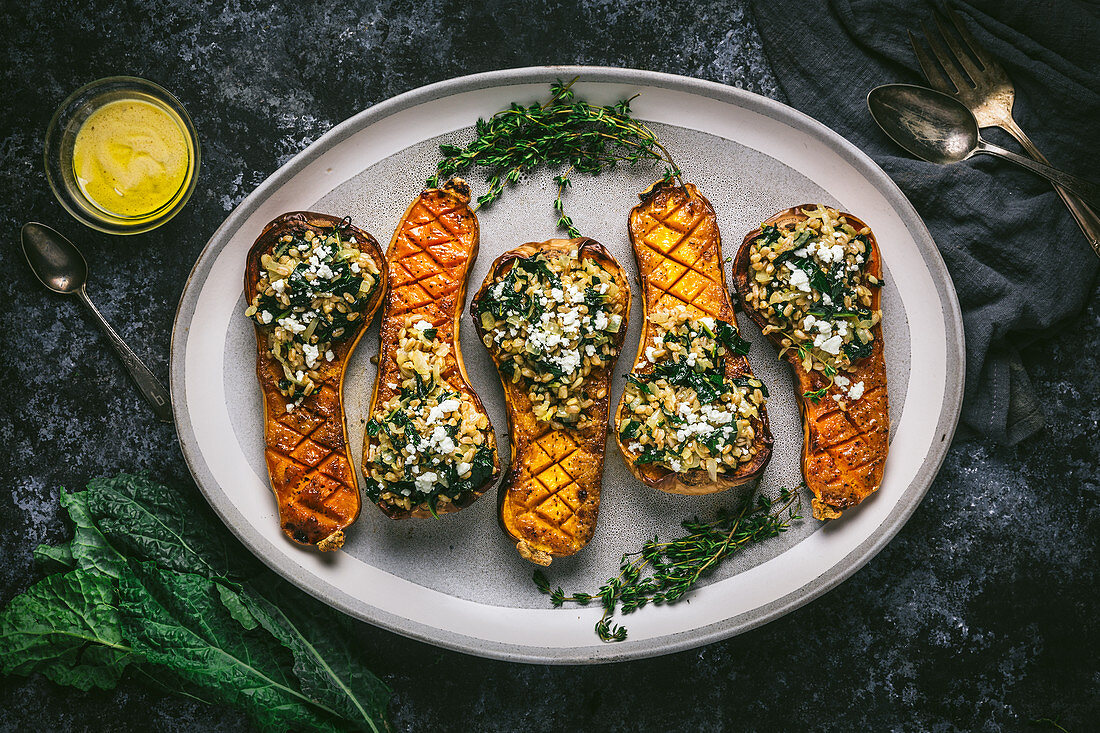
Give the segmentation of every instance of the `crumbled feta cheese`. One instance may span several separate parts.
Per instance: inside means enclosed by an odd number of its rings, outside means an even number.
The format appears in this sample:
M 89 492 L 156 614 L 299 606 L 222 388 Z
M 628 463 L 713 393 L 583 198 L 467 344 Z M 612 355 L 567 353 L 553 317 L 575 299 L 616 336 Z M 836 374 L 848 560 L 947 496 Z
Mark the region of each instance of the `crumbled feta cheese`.
M 852 385 L 848 391 L 848 395 L 851 400 L 859 400 L 863 395 L 865 390 L 864 381 L 859 381 Z
M 466 477 L 470 472 L 472 468 L 472 463 L 459 461 L 456 466 L 456 470 L 460 478 L 461 477 Z
M 334 273 L 332 269 L 326 264 L 322 263 L 317 269 L 317 274 L 320 278 L 331 281 L 334 277 Z
M 262 323 L 266 324 L 270 324 L 274 316 L 267 310 L 263 310 L 260 315 Z
M 803 324 L 804 330 L 810 330 L 814 325 L 817 320 L 815 316 L 808 314 L 805 318 Z
M 306 325 L 302 324 L 292 316 L 288 316 L 280 319 L 277 322 L 280 326 L 294 334 L 302 333 L 306 329 Z
M 319 356 L 319 351 L 318 347 L 310 344 L 303 344 L 302 347 L 306 365 L 309 369 L 313 369 Z
M 432 328 L 432 324 L 425 320 L 421 320 L 415 324 L 414 327 L 415 328 L 422 331 Z
M 843 339 L 838 335 L 834 335 L 820 344 L 819 348 L 827 353 L 834 355 L 838 354 L 843 344 Z
M 327 350 L 324 354 L 326 361 L 331 362 L 335 360 L 335 353 L 331 350 Z
M 275 281 L 271 283 L 271 286 L 274 291 L 279 294 L 285 294 L 286 282 L 283 278 Z
M 842 389 L 846 387 L 850 384 L 850 379 L 842 375 L 837 375 L 834 379 L 835 384 Z
M 433 471 L 428 471 L 416 477 L 414 483 L 417 490 L 422 493 L 429 493 L 439 476 Z
M 360 265 L 356 262 L 352 262 L 349 266 L 350 272 L 358 274 L 361 270 Z
M 811 292 L 808 276 L 804 271 L 796 266 L 788 264 L 786 266 L 790 272 L 789 281 L 791 286 L 803 292 Z

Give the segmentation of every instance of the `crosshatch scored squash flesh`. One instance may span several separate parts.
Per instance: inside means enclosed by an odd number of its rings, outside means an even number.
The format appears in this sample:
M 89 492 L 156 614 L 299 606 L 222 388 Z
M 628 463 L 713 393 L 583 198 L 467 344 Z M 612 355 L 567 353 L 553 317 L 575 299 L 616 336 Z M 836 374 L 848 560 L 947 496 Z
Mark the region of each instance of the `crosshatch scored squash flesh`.
M 385 287 L 385 264 L 378 242 L 369 234 L 333 216 L 298 211 L 281 216 L 267 225 L 247 255 L 244 280 L 248 316 L 253 322 L 257 338 L 257 374 L 263 396 L 265 456 L 283 530 L 293 541 L 326 551 L 338 549 L 344 542 L 344 531 L 359 517 L 360 505 L 358 483 L 349 448 L 342 399 L 342 388 L 347 362 L 381 302 Z
M 805 481 L 813 493 L 813 517 L 832 520 L 865 499 L 881 485 L 889 444 L 889 413 L 881 322 L 880 295 L 883 278 L 880 249 L 871 230 L 859 218 L 816 203 L 781 211 L 746 236 L 734 263 L 734 279 L 746 312 L 779 349 L 794 370 L 804 431 L 802 463 Z
M 525 244 L 498 257 L 470 307 L 475 325 L 500 374 L 508 410 L 512 448 L 511 467 L 499 491 L 499 517 L 503 528 L 514 541 L 521 556 L 537 564 L 549 565 L 553 557 L 574 555 L 588 543 L 594 532 L 598 514 L 609 411 L 611 374 L 625 335 L 630 305 L 630 286 L 619 264 L 598 242 L 583 238 Z
M 630 212 L 629 231 L 643 287 L 645 314 L 643 330 L 635 363 L 617 410 L 615 437 L 629 469 L 644 484 L 670 493 L 709 494 L 740 485 L 759 477 L 770 459 L 772 442 L 766 407 L 767 388 L 753 376 L 745 355 L 750 344 L 740 337 L 725 280 L 716 215 L 709 201 L 693 185 L 659 181 L 639 196 L 643 201 Z
M 485 407 L 470 385 L 462 358 L 459 325 L 469 271 L 475 259 L 479 243 L 479 222 L 469 206 L 470 191 L 464 180 L 455 178 L 436 189 L 425 190 L 413 201 L 397 228 L 388 250 L 390 287 L 382 320 L 379 364 L 364 441 L 365 491 L 384 513 L 394 519 L 421 518 L 459 511 L 473 503 L 501 473 L 495 438 Z

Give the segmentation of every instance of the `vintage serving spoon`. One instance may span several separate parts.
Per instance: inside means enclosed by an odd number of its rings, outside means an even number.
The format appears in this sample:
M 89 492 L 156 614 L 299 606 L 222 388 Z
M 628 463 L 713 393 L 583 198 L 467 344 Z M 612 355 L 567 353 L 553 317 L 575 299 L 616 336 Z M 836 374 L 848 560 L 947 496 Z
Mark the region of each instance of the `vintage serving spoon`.
M 1100 186 L 987 142 L 980 137 L 977 123 L 971 111 L 954 97 L 928 88 L 903 84 L 890 84 L 875 88 L 868 94 L 867 103 L 872 117 L 891 139 L 914 156 L 933 163 L 944 164 L 960 162 L 977 154 L 993 155 L 1013 162 L 1072 192 L 1094 207 L 1100 207 Z
M 158 420 L 170 422 L 173 418 L 169 393 L 112 328 L 89 299 L 85 287 L 88 276 L 88 266 L 86 260 L 69 240 L 51 228 L 36 222 L 29 222 L 22 227 L 21 236 L 23 252 L 33 272 L 46 288 L 61 294 L 75 294 L 93 315 L 102 330 L 114 347 L 141 392 L 150 403 Z

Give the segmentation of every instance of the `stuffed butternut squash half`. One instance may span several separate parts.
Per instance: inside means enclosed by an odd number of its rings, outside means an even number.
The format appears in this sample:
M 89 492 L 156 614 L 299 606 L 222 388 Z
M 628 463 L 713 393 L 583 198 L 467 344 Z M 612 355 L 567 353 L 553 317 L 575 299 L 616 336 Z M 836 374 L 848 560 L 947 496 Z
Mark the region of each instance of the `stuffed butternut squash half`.
M 498 257 L 470 306 L 479 337 L 488 349 L 501 378 L 507 405 L 511 436 L 512 462 L 499 494 L 499 519 L 521 556 L 539 565 L 549 565 L 553 557 L 571 556 L 584 547 L 592 537 L 597 520 L 608 423 L 612 371 L 623 342 L 630 309 L 630 289 L 623 270 L 601 244 L 587 238 L 525 244 Z
M 881 255 L 872 231 L 856 217 L 816 203 L 781 211 L 746 236 L 734 262 L 734 280 L 745 310 L 793 367 L 804 430 L 802 465 L 805 481 L 813 493 L 813 517 L 824 520 L 838 518 L 844 510 L 860 503 L 881 485 L 888 449 L 889 415 L 879 293 L 883 282 Z
M 399 224 L 387 251 L 390 285 L 382 321 L 378 368 L 365 435 L 363 467 L 366 493 L 390 519 L 423 518 L 459 511 L 473 503 L 501 474 L 494 432 L 481 400 L 470 385 L 462 357 L 459 327 L 469 274 L 479 246 L 479 222 L 469 207 L 470 191 L 463 179 L 453 179 L 438 189 L 426 189 L 413 201 Z
M 381 302 L 386 286 L 386 265 L 377 241 L 368 233 L 332 216 L 298 211 L 281 216 L 267 225 L 247 255 L 244 282 L 248 316 L 253 322 L 257 339 L 257 374 L 263 395 L 265 456 L 283 530 L 292 541 L 327 551 L 342 547 L 345 530 L 358 518 L 361 498 L 348 442 L 342 399 L 342 388 L 347 362 Z
M 719 492 L 760 477 L 770 458 L 772 442 L 766 407 L 767 388 L 753 376 L 746 357 L 750 344 L 739 335 L 725 280 L 719 231 L 713 206 L 691 185 L 660 181 L 639 196 L 643 201 L 630 212 L 629 231 L 644 293 L 645 319 L 635 363 L 617 410 L 615 430 L 619 448 L 632 474 L 646 485 L 671 493 L 698 495 Z

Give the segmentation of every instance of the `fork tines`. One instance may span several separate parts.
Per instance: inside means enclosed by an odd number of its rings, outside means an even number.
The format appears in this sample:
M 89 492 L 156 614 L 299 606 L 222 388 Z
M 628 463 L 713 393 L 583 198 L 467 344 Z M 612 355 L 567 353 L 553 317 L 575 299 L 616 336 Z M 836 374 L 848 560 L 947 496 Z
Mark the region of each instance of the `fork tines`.
M 993 56 L 974 38 L 957 14 L 949 7 L 944 6 L 942 12 L 933 10 L 933 19 L 939 34 L 932 32 L 923 20 L 921 26 L 926 40 L 933 52 L 931 56 L 910 30 L 908 36 L 924 75 L 933 87 L 946 93 L 963 93 L 983 86 L 986 81 L 998 81 L 1004 74 L 1003 69 Z M 944 20 L 944 14 L 949 19 L 957 35 L 952 33 Z M 941 66 L 946 76 L 940 70 Z

